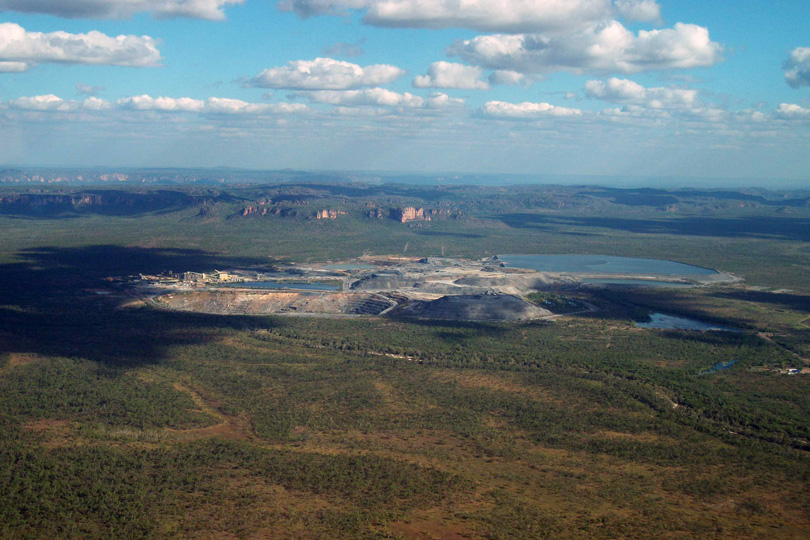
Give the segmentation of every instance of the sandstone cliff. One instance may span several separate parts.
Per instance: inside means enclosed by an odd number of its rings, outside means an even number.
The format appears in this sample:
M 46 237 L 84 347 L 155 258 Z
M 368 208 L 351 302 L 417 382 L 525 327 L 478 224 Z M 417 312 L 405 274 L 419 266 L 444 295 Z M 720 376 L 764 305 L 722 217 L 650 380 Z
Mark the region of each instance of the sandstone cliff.
M 338 216 L 343 215 L 347 215 L 347 213 L 343 211 L 337 210 L 333 210 L 323 209 L 325 210 L 318 211 L 316 217 L 317 220 L 328 219 L 333 220 L 338 218 Z

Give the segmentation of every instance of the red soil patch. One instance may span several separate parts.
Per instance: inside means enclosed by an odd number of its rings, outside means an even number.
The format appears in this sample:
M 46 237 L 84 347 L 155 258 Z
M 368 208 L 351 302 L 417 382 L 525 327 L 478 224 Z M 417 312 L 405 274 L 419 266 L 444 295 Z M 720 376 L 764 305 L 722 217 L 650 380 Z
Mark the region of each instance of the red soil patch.
M 7 369 L 19 366 L 33 363 L 40 359 L 40 357 L 33 354 L 29 354 L 13 353 L 9 355 L 9 361 L 5 369 Z

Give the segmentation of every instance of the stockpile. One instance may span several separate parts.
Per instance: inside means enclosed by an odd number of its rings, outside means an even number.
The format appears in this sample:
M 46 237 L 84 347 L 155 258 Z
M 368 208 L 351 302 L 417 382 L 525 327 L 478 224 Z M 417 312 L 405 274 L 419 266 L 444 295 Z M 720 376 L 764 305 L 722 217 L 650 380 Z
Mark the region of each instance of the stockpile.
M 469 321 L 515 321 L 536 319 L 551 315 L 549 311 L 538 307 L 516 296 L 500 294 L 485 294 L 481 295 L 467 295 L 445 296 L 436 300 L 416 302 L 402 311 L 402 316 L 428 319 Z

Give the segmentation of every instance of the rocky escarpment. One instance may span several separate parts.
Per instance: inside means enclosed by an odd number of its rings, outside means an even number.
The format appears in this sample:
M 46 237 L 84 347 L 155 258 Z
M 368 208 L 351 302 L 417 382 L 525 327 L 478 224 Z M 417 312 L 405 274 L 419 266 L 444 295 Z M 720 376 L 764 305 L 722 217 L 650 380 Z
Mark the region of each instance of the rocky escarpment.
M 323 209 L 325 210 L 318 211 L 316 215 L 316 219 L 321 220 L 333 220 L 337 219 L 340 215 L 347 215 L 347 212 L 339 210 L 335 210 Z
M 69 193 L 23 193 L 0 196 L 0 213 L 23 215 L 51 215 L 93 213 L 112 215 L 128 215 L 215 204 L 223 199 L 219 194 L 213 193 L 209 196 L 200 196 L 170 191 L 125 192 L 125 191 L 110 190 Z
M 394 208 L 389 211 L 389 215 L 390 219 L 404 223 L 424 221 L 431 221 L 439 218 L 460 217 L 460 211 L 455 213 L 447 208 L 440 208 L 428 209 L 412 207 L 405 207 L 403 208 Z M 366 213 L 370 217 L 376 217 L 381 218 L 383 214 L 381 210 L 377 208 L 377 211 Z
M 406 223 L 416 221 L 430 221 L 430 217 L 423 208 L 405 207 L 405 208 L 391 209 L 391 218 L 402 223 Z
M 292 207 L 301 206 L 305 206 L 309 204 L 307 200 L 288 197 L 286 195 L 273 198 L 262 198 L 249 205 L 242 208 L 234 217 L 263 216 L 295 217 L 299 215 L 299 211 Z
M 298 211 L 292 208 L 270 207 L 247 206 L 240 211 L 238 215 L 244 217 L 255 215 L 260 216 L 297 217 L 298 215 Z

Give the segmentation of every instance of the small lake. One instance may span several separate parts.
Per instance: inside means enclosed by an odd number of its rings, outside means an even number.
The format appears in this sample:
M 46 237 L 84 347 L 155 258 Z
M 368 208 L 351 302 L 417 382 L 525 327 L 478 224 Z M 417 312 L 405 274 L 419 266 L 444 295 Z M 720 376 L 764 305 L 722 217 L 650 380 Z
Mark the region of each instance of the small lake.
M 660 313 L 650 313 L 651 321 L 646 323 L 635 322 L 636 327 L 651 329 L 682 330 L 705 331 L 718 331 L 739 332 L 739 330 L 732 328 L 687 318 L 674 316 Z
M 635 258 L 595 255 L 499 255 L 498 257 L 507 267 L 516 268 L 524 268 L 544 272 L 575 273 L 620 274 L 669 275 L 711 275 L 719 273 L 714 270 L 666 260 Z
M 629 287 L 645 287 L 668 288 L 688 288 L 696 286 L 690 283 L 673 282 L 633 279 L 604 279 L 595 278 L 591 279 L 584 279 L 580 282 L 585 285 L 604 286 Z
M 226 287 L 265 289 L 285 289 L 302 290 L 325 291 L 337 291 L 341 290 L 341 286 L 322 283 L 295 283 L 272 281 L 264 281 L 260 282 L 250 282 L 230 284 Z

